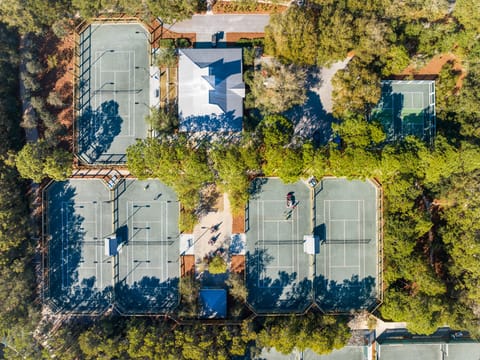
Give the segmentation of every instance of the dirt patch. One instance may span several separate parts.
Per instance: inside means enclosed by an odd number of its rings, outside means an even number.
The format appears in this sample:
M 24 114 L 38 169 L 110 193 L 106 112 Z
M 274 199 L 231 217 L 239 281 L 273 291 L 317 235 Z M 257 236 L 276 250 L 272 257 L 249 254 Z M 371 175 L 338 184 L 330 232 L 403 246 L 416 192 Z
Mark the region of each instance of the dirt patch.
M 245 256 L 243 255 L 233 255 L 232 257 L 231 255 L 230 266 L 230 271 L 232 272 L 239 273 L 243 273 L 245 270 Z
M 262 38 L 266 35 L 262 32 L 236 32 L 234 33 L 226 33 L 226 42 L 229 43 L 234 43 L 240 40 L 241 39 L 253 39 Z
M 61 146 L 72 151 L 73 127 L 74 116 L 73 107 L 73 91 L 74 53 L 75 45 L 73 33 L 60 40 L 52 33 L 48 33 L 45 37 L 38 39 L 42 41 L 38 45 L 39 53 L 39 57 L 46 67 L 46 71 L 40 75 L 40 80 L 42 91 L 41 95 L 45 100 L 51 92 L 56 92 L 64 106 L 56 107 L 47 104 L 48 111 L 57 118 L 57 120 L 65 129 L 65 134 L 60 138 Z
M 194 274 L 195 270 L 195 256 L 193 255 L 183 255 L 185 256 L 181 256 L 181 277 L 189 276 Z
M 245 231 L 245 215 L 243 212 L 242 214 L 234 215 L 232 221 L 232 233 L 244 233 Z
M 463 84 L 463 80 L 466 75 L 466 71 L 462 65 L 460 59 L 451 53 L 448 53 L 435 56 L 423 67 L 419 69 L 416 68 L 412 65 L 406 68 L 397 78 L 402 78 L 402 79 L 406 76 L 413 76 L 417 80 L 434 80 L 438 75 L 441 71 L 444 65 L 448 63 L 453 63 L 453 70 L 458 71 L 460 75 L 457 80 L 456 85 L 456 89 L 460 89 Z
M 213 5 L 212 10 L 214 14 L 253 14 L 251 13 L 260 14 L 272 14 L 284 12 L 287 8 L 287 6 L 283 5 L 264 3 L 258 3 L 253 6 L 251 5 L 246 5 L 232 1 L 218 1 Z

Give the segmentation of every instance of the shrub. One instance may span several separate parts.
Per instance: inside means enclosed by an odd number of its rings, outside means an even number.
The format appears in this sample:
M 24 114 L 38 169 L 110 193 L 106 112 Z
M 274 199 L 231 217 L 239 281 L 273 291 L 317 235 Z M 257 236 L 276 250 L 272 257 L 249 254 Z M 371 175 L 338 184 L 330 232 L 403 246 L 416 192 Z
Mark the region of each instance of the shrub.
M 157 66 L 162 67 L 162 66 L 171 67 L 175 66 L 177 62 L 177 54 L 175 49 L 173 48 L 170 48 L 166 49 L 160 49 L 159 53 L 157 55 L 156 62 Z
M 158 43 L 159 44 L 159 48 L 168 49 L 174 48 L 175 46 L 175 40 L 170 38 L 166 38 L 164 39 L 160 39 Z
M 225 261 L 221 256 L 217 255 L 210 260 L 209 265 L 209 272 L 212 274 L 222 274 L 226 272 L 227 270 L 227 265 Z
M 51 105 L 52 106 L 59 108 L 63 106 L 64 104 L 59 95 L 56 91 L 51 91 L 48 96 L 47 99 L 47 103 Z
M 179 38 L 177 39 L 176 40 L 176 46 L 179 48 L 187 48 L 191 47 L 191 43 L 189 39 L 185 38 Z

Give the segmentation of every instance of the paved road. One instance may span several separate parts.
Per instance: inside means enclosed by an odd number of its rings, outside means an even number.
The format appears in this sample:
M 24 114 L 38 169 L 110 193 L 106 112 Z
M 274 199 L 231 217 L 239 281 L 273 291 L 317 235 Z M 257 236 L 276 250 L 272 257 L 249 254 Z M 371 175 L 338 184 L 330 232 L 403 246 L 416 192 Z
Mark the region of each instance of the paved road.
M 220 15 L 207 14 L 209 15 L 195 15 L 190 19 L 170 25 L 166 25 L 167 28 L 175 32 L 184 33 L 193 32 L 203 34 L 212 34 L 219 31 L 228 32 L 264 32 L 265 27 L 269 21 L 269 15 L 260 14 L 238 15 L 236 14 Z

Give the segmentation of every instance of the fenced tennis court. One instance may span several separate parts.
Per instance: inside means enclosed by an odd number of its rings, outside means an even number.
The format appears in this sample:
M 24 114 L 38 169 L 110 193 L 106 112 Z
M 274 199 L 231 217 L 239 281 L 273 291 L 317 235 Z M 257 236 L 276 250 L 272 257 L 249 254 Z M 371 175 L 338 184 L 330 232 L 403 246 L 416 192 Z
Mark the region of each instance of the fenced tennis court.
M 121 295 L 117 298 L 119 307 L 123 313 L 145 313 L 166 312 L 178 305 L 179 251 L 179 234 L 178 227 L 179 203 L 174 192 L 169 188 L 157 181 L 141 181 L 127 180 L 117 188 L 120 200 L 118 204 L 118 234 L 123 237 L 127 234 L 126 239 L 119 254 L 118 282 L 118 290 Z
M 378 296 L 379 248 L 378 235 L 377 204 L 378 196 L 376 187 L 372 182 L 331 178 L 324 178 L 315 189 L 315 232 L 320 242 L 320 249 L 316 264 L 316 277 L 314 284 L 317 304 L 324 310 L 344 312 L 353 309 L 368 308 L 374 304 Z
M 111 304 L 113 287 L 112 270 L 112 260 L 104 256 L 104 238 L 112 233 L 112 215 L 108 192 L 100 180 L 72 180 L 53 183 L 46 192 L 47 226 L 47 231 L 49 235 L 48 248 L 48 281 L 47 296 L 55 309 L 76 312 L 102 312 Z
M 108 307 L 115 306 L 121 313 L 132 314 L 168 313 L 178 305 L 179 251 L 179 233 L 178 226 L 179 204 L 174 192 L 158 181 L 139 181 L 131 179 L 117 179 L 115 186 L 103 179 L 72 179 L 64 182 L 54 182 L 44 191 L 45 217 L 45 232 L 47 244 L 46 281 L 45 296 L 54 311 L 76 313 L 103 313 Z M 107 241 L 110 237 L 115 239 L 113 254 L 107 254 Z
M 257 313 L 300 313 L 314 303 L 324 311 L 342 313 L 366 308 L 371 309 L 381 301 L 381 273 L 382 269 L 381 248 L 379 238 L 381 226 L 378 217 L 381 212 L 381 203 L 378 187 L 371 181 L 350 180 L 339 178 L 325 178 L 313 185 L 300 182 L 293 184 L 283 184 L 280 179 L 261 178 L 254 181 L 246 213 L 247 263 L 247 274 L 248 302 Z
M 134 143 L 136 138 L 147 138 L 148 128 L 145 119 L 150 107 L 149 88 L 150 79 L 149 32 L 138 23 L 129 23 L 107 24 L 93 23 L 79 35 L 79 71 L 77 104 L 78 118 L 76 124 L 76 139 L 78 156 L 85 162 L 91 164 L 121 164 L 125 162 L 125 153 L 128 146 Z
M 372 111 L 371 117 L 381 122 L 386 132 L 388 140 L 397 140 L 409 135 L 412 135 L 425 140 L 432 140 L 435 133 L 435 85 L 434 81 L 417 80 L 407 81 L 389 81 L 382 81 L 382 87 L 381 98 L 378 105 Z
M 278 179 L 257 179 L 257 185 L 252 186 L 256 189 L 257 194 L 253 194 L 248 206 L 247 261 L 247 286 L 249 290 L 249 302 L 259 312 L 302 312 L 311 302 L 311 285 L 308 279 L 308 255 L 304 252 L 303 243 L 303 235 L 311 233 L 310 221 L 311 211 L 310 191 L 304 183 L 284 184 Z

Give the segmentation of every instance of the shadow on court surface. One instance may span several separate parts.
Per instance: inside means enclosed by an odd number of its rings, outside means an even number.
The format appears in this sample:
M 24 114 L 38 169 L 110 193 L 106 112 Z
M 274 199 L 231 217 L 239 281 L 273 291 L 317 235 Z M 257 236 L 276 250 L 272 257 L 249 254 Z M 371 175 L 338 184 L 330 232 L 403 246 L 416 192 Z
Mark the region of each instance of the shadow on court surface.
M 160 279 L 153 277 L 143 277 L 140 281 L 136 281 L 130 286 L 124 282 L 117 284 L 115 288 L 115 292 L 117 299 L 116 304 L 121 313 L 125 314 L 152 313 L 160 313 L 165 312 L 165 309 L 173 309 L 179 304 L 179 296 L 178 292 L 179 278 L 172 278 L 160 283 Z
M 326 279 L 323 275 L 317 275 L 314 280 L 314 286 L 316 294 L 315 300 L 320 308 L 325 311 L 332 312 L 339 312 L 344 313 L 352 310 L 367 309 L 376 304 L 375 296 L 376 294 L 376 279 L 371 276 L 360 279 L 358 275 L 354 275 L 350 279 L 346 279 L 341 282 Z
M 262 276 L 267 266 L 273 261 L 273 257 L 266 252 L 268 251 L 261 249 L 256 249 L 253 253 L 247 252 L 247 288 L 252 289 L 249 293 L 248 298 L 249 304 L 253 306 L 258 313 L 301 313 L 313 302 L 312 293 L 312 284 L 310 280 L 306 278 L 302 279 L 297 279 L 297 273 L 293 272 L 279 271 L 276 279 Z M 256 286 L 261 281 L 262 287 Z
M 250 199 L 255 200 L 253 199 L 258 199 L 259 195 L 261 194 L 263 185 L 267 184 L 268 180 L 268 178 L 256 178 L 250 183 L 249 194 L 250 195 Z
M 123 120 L 119 114 L 119 104 L 112 100 L 103 103 L 96 109 L 92 109 L 90 105 L 84 110 L 78 120 L 78 145 L 79 155 L 92 164 L 101 158 L 100 157 L 108 151 L 115 137 L 119 135 L 121 131 L 121 127 Z
M 75 200 L 76 192 L 74 188 L 70 187 L 68 182 L 55 183 L 56 191 L 49 191 L 53 195 L 49 199 L 52 204 L 48 210 L 50 218 L 49 222 L 50 236 L 48 244 L 49 250 L 49 264 L 47 298 L 54 309 L 58 310 L 89 313 L 102 312 L 111 305 L 112 286 L 108 286 L 99 291 L 94 287 L 97 280 L 95 276 L 79 280 L 79 267 L 83 261 L 82 254 L 85 232 L 83 228 L 84 218 L 75 213 Z M 64 228 L 63 224 L 69 224 Z

